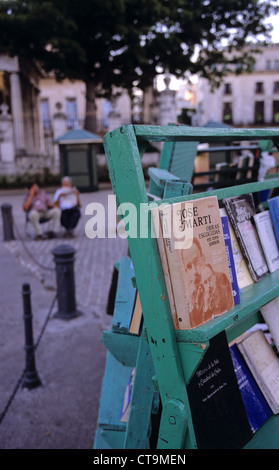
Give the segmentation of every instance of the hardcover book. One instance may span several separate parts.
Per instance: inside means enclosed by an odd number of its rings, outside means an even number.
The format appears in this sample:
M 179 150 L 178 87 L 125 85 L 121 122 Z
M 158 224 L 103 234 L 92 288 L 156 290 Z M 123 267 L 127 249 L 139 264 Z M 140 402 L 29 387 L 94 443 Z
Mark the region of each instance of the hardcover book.
M 263 250 L 268 267 L 270 272 L 276 271 L 279 267 L 279 251 L 276 240 L 269 210 L 267 210 L 254 215 L 254 219 L 256 227 L 260 240 Z
M 236 344 L 235 344 L 230 347 L 230 351 L 239 388 L 250 425 L 253 432 L 257 431 L 272 414 L 272 412 L 268 404 L 241 355 Z
M 229 270 L 232 287 L 234 302 L 236 304 L 240 303 L 240 294 L 237 277 L 236 274 L 235 264 L 233 255 L 231 239 L 229 228 L 229 223 L 228 218 L 226 215 L 222 215 L 222 213 L 220 210 L 224 238 Z
M 230 235 L 231 239 L 232 249 L 236 272 L 237 279 L 240 290 L 245 287 L 254 283 L 249 270 L 245 259 L 243 255 L 231 223 L 228 217 L 228 222 Z M 225 208 L 221 208 L 220 211 L 221 215 L 227 216 L 227 212 Z
M 238 385 L 230 352 L 226 337 L 226 333 L 223 331 L 210 340 L 210 344 L 189 383 L 187 387 L 194 429 L 198 447 L 200 449 L 234 449 L 241 448 L 250 440 L 252 433 Z
M 261 313 L 268 328 L 271 335 L 273 341 L 277 349 L 278 352 L 279 350 L 279 297 L 276 297 L 271 301 L 266 304 L 260 308 Z
M 268 204 L 272 221 L 274 232 L 278 247 L 279 247 L 279 195 L 268 200 Z
M 279 360 L 272 347 L 267 340 L 263 331 L 261 329 L 254 331 L 237 344 L 240 351 L 247 364 L 257 383 L 269 405 L 274 414 L 279 413 Z
M 255 283 L 268 273 L 268 268 L 260 242 L 257 231 L 253 223 L 253 217 L 256 213 L 253 197 L 254 196 L 250 193 L 243 195 L 224 199 L 223 201 L 240 246 L 247 263 L 249 269 L 252 277 Z
M 192 329 L 233 308 L 234 304 L 228 264 L 217 197 L 213 196 L 185 202 L 181 202 L 159 208 L 159 216 L 163 237 L 163 242 L 165 250 L 169 275 L 169 283 L 165 282 L 170 291 L 170 296 L 173 300 L 175 307 L 172 313 L 177 315 L 179 329 Z M 157 248 L 162 250 L 160 240 Z

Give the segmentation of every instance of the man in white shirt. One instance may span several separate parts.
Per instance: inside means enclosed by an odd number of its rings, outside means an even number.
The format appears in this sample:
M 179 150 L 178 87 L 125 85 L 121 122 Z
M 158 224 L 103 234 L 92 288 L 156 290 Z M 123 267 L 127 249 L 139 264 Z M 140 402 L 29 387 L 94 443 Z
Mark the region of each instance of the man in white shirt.
M 77 224 L 81 214 L 79 209 L 81 205 L 79 196 L 79 192 L 77 188 L 72 186 L 72 182 L 70 177 L 66 176 L 63 177 L 61 182 L 62 186 L 55 192 L 53 201 L 56 206 L 60 208 L 61 212 L 61 224 L 66 230 L 66 235 L 73 236 L 73 231 Z

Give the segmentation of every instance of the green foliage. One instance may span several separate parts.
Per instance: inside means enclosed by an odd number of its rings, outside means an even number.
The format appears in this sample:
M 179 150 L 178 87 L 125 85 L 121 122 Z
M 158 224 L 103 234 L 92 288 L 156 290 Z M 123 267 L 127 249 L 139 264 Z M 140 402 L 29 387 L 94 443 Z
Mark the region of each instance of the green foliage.
M 114 86 L 123 87 L 131 93 L 134 86 L 144 89 L 151 84 L 156 75 L 167 70 L 176 77 L 183 77 L 187 74 L 199 73 L 210 80 L 213 86 L 217 86 L 224 75 L 234 70 L 237 74 L 250 69 L 252 64 L 251 55 L 244 49 L 248 44 L 258 45 L 255 40 L 260 36 L 270 39 L 271 26 L 263 21 L 276 11 L 277 0 L 203 0 L 199 2 L 191 0 L 0 0 L 0 24 L 1 38 L 0 51 L 37 60 L 46 71 L 53 71 L 58 79 L 66 78 L 83 80 L 87 85 L 87 94 L 94 105 L 95 96 L 110 96 Z

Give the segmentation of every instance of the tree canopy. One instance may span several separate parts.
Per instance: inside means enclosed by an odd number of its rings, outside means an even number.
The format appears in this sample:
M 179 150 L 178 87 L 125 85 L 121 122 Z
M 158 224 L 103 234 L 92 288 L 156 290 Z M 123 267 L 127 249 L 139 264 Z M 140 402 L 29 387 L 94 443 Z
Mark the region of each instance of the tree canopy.
M 110 96 L 113 87 L 121 87 L 131 92 L 135 86 L 143 90 L 150 85 L 157 74 L 168 69 L 169 73 L 177 77 L 198 73 L 207 78 L 214 84 L 218 84 L 220 78 L 237 64 L 238 73 L 249 68 L 251 64 L 251 49 L 246 47 L 259 44 L 259 38 L 264 43 L 270 40 L 271 25 L 265 21 L 270 15 L 277 12 L 277 0 L 249 0 L 158 0 L 0 0 L 0 25 L 1 37 L 0 52 L 34 59 L 48 72 L 53 72 L 57 79 L 69 78 L 83 80 L 87 87 L 88 116 L 93 115 L 92 122 L 88 122 L 87 128 L 96 132 L 94 112 L 96 96 Z

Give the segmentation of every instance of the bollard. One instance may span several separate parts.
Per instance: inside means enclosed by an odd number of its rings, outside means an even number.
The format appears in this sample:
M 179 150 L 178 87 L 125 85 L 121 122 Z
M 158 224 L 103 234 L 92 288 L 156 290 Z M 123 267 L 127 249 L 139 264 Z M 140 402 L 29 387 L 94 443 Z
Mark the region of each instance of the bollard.
M 82 313 L 76 310 L 75 290 L 74 269 L 74 259 L 75 249 L 69 245 L 63 244 L 58 246 L 52 251 L 56 267 L 57 294 L 58 308 L 58 312 L 53 316 L 65 320 L 69 320 L 78 316 Z
M 14 240 L 13 227 L 12 206 L 12 205 L 8 203 L 4 203 L 1 207 L 3 223 L 3 227 L 4 241 L 9 241 Z
M 41 381 L 36 370 L 35 361 L 35 349 L 33 343 L 32 313 L 30 295 L 31 293 L 29 284 L 23 284 L 22 288 L 23 304 L 24 314 L 25 336 L 26 363 L 26 367 L 24 373 L 22 388 L 33 389 L 41 385 Z

